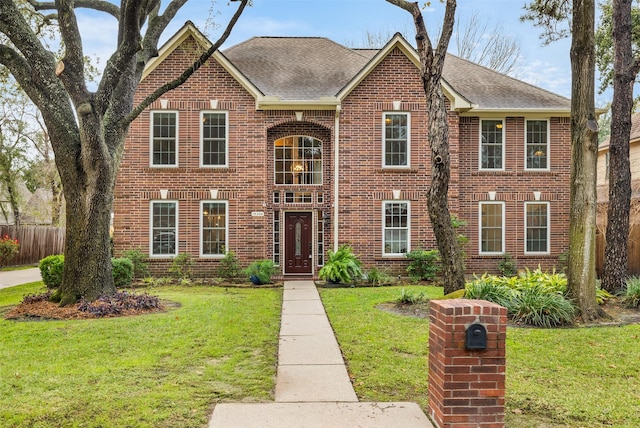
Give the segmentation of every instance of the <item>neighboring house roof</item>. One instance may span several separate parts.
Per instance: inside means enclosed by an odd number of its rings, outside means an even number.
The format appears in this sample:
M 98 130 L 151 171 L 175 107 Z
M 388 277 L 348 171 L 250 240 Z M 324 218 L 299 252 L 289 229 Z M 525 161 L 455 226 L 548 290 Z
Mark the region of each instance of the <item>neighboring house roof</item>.
M 352 49 L 322 37 L 255 37 L 223 51 L 214 53 L 214 58 L 256 97 L 257 108 L 295 108 L 300 106 L 333 108 L 395 48 L 400 48 L 418 68 L 419 56 L 413 47 L 398 33 L 381 49 Z M 452 102 L 452 108 L 461 111 L 471 110 L 475 113 L 486 112 L 521 112 L 570 115 L 570 100 L 545 90 L 491 70 L 448 53 L 443 72 L 443 90 Z M 212 45 L 195 27 L 190 21 L 160 49 L 158 57 L 149 63 L 143 77 L 149 74 L 170 52 L 191 35 L 205 48 Z
M 636 113 L 632 115 L 631 120 L 630 145 L 640 141 L 640 113 Z M 598 150 L 601 151 L 608 150 L 610 141 L 609 137 L 599 145 Z

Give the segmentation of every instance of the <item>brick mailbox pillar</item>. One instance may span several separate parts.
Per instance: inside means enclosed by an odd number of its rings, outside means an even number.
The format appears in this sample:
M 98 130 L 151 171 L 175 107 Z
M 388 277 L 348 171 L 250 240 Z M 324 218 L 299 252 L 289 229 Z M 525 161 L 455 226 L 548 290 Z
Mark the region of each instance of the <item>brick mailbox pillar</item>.
M 504 427 L 505 367 L 506 358 L 505 347 L 507 318 L 505 308 L 487 301 L 463 299 L 431 300 L 430 305 L 429 357 L 429 412 L 433 421 L 439 428 L 470 427 Z

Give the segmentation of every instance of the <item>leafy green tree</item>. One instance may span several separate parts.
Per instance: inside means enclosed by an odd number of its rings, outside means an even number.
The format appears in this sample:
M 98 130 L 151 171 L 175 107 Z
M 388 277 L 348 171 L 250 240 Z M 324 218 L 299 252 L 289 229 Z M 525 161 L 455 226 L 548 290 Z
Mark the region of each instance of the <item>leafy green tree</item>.
M 0 0 L 0 64 L 8 70 L 40 111 L 48 132 L 63 185 L 66 207 L 66 231 L 64 279 L 60 289 L 61 305 L 73 304 L 81 297 L 91 301 L 101 295 L 116 293 L 111 271 L 110 238 L 109 229 L 115 179 L 124 149 L 124 142 L 131 122 L 147 107 L 162 95 L 184 83 L 226 40 L 249 0 L 241 0 L 233 16 L 219 39 L 176 79 L 160 87 L 139 104 L 134 106 L 134 95 L 146 64 L 157 55 L 159 38 L 187 0 L 171 0 L 164 3 L 159 0 L 122 0 L 118 5 L 104 0 L 58 0 L 54 2 L 33 0 L 21 1 Z M 85 8 L 118 21 L 117 47 L 107 62 L 95 91 L 89 90 L 87 82 L 89 76 L 76 11 Z M 57 61 L 56 55 L 42 39 L 42 29 L 56 32 L 64 48 L 63 56 Z
M 431 222 L 442 262 L 441 273 L 445 295 L 465 287 L 463 256 L 459 246 L 455 229 L 452 225 L 448 199 L 448 192 L 450 177 L 450 158 L 447 114 L 441 80 L 446 53 L 453 31 L 455 20 L 456 0 L 447 0 L 441 33 L 437 46 L 434 48 L 427 32 L 421 10 L 417 3 L 400 0 L 385 0 L 407 11 L 413 16 L 416 29 L 416 42 L 421 64 L 420 71 L 426 97 L 429 129 L 428 138 L 431 150 L 431 180 L 427 202 Z
M 5 197 L 13 216 L 14 225 L 21 225 L 23 202 L 20 187 L 23 181 L 23 176 L 29 166 L 29 160 L 27 156 L 28 146 L 28 136 L 31 131 L 28 120 L 29 102 L 8 78 L 0 89 L 0 198 Z M 5 208 L 0 204 L 5 221 L 9 218 Z
M 570 53 L 572 78 L 571 108 L 572 112 L 571 129 L 571 146 L 572 150 L 570 204 L 570 220 L 568 266 L 568 294 L 578 305 L 584 320 L 592 320 L 601 316 L 596 299 L 595 245 L 596 225 L 596 184 L 597 134 L 598 130 L 595 111 L 595 4 L 594 0 L 535 0 L 525 5 L 526 12 L 522 19 L 531 20 L 543 29 L 542 39 L 547 43 L 562 37 L 571 36 L 571 49 Z

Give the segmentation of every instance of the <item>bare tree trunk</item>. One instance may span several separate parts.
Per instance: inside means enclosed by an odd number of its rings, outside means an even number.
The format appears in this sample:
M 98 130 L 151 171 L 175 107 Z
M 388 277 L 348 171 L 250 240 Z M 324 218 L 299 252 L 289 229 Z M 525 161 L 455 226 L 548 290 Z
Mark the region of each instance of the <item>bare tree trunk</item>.
M 429 99 L 427 106 L 429 121 L 429 141 L 431 148 L 432 170 L 431 184 L 429 189 L 428 206 L 429 214 L 442 262 L 442 276 L 445 294 L 464 288 L 465 284 L 463 261 L 457 238 L 456 232 L 452 225 L 448 199 L 448 192 L 450 177 L 450 159 L 448 126 L 444 95 L 439 80 L 439 76 L 431 75 L 429 87 L 431 91 L 428 95 Z
M 631 188 L 631 177 L 629 153 L 629 144 L 631 129 L 631 117 L 633 105 L 633 85 L 636 73 L 633 69 L 632 32 L 631 0 L 613 0 L 613 23 L 614 57 L 613 98 L 611 106 L 611 129 L 609 149 L 610 156 L 609 191 L 609 199 L 607 217 L 606 241 L 602 282 L 602 288 L 611 291 L 618 290 L 624 287 L 627 274 L 629 225 Z
M 441 82 L 442 72 L 447 49 L 453 30 L 456 6 L 456 0 L 447 0 L 441 35 L 436 49 L 433 48 L 427 32 L 419 5 L 403 0 L 388 0 L 386 1 L 404 9 L 413 15 L 416 31 L 416 40 L 421 63 L 421 74 L 426 100 L 429 124 L 428 138 L 431 150 L 432 175 L 427 204 L 432 225 L 443 267 L 441 271 L 445 295 L 465 287 L 464 267 L 455 229 L 453 227 L 448 206 L 448 194 L 450 175 L 450 160 L 447 112 Z
M 573 12 L 571 56 L 572 80 L 572 109 L 571 136 L 572 142 L 571 187 L 568 281 L 568 294 L 580 308 L 582 318 L 586 321 L 598 318 L 600 312 L 596 299 L 595 247 L 596 241 L 596 171 L 597 149 L 597 123 L 595 115 L 594 89 L 595 73 L 595 44 L 594 40 L 595 12 L 594 0 L 573 1 Z

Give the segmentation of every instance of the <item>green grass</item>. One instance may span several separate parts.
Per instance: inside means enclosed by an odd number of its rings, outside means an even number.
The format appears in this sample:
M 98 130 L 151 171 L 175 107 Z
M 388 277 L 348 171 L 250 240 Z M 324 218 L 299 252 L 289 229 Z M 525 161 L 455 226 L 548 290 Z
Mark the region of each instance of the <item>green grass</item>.
M 640 372 L 638 344 L 640 324 L 621 327 L 555 329 L 507 328 L 507 368 L 506 427 L 592 427 L 597 426 L 640 427 Z M 321 296 L 346 360 L 358 396 L 361 400 L 414 401 L 427 410 L 428 342 L 428 321 L 389 313 L 375 308 L 379 303 L 396 301 L 403 287 L 384 288 L 328 289 L 321 290 Z M 415 292 L 423 289 L 431 296 L 441 296 L 442 290 L 430 287 L 404 287 Z
M 125 318 L 73 321 L 47 321 L 19 322 L 0 320 L 0 420 L 6 427 L 205 427 L 214 403 L 228 401 L 261 401 L 273 399 L 281 298 L 281 289 L 229 289 L 209 287 L 154 288 L 150 293 L 180 303 L 181 307 L 162 313 Z M 9 306 L 18 303 L 23 293 L 37 291 L 41 282 L 0 290 L 0 313 L 5 313 Z
M 345 358 L 358 397 L 363 401 L 414 401 L 425 409 L 427 404 L 428 366 L 428 320 L 397 315 L 374 308 L 380 303 L 396 301 L 403 288 L 407 292 L 424 292 L 427 297 L 442 296 L 442 288 L 415 286 L 394 287 L 376 288 L 351 288 L 321 289 L 321 296 Z

